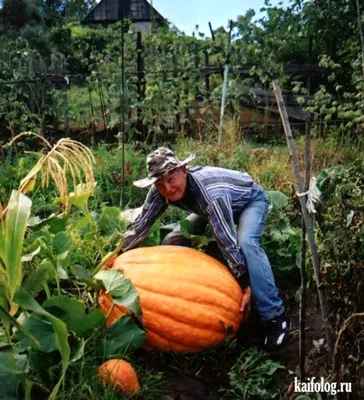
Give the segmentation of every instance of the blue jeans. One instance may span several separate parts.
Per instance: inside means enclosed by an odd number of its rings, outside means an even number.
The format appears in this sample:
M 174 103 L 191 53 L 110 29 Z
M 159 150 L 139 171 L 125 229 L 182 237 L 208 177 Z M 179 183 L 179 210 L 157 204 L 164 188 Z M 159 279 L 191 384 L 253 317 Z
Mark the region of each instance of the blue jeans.
M 238 242 L 246 258 L 252 292 L 252 296 L 259 315 L 262 320 L 267 320 L 279 315 L 284 311 L 284 307 L 274 280 L 272 269 L 266 253 L 260 245 L 260 240 L 264 230 L 269 204 L 269 198 L 258 184 L 254 184 L 252 197 L 250 202 L 246 205 L 237 219 L 237 230 Z M 163 245 L 177 245 L 188 246 L 192 243 L 181 234 L 180 228 L 178 227 L 166 236 L 163 241 Z M 202 235 L 206 227 L 207 221 L 202 217 L 196 214 L 191 214 L 186 218 L 194 224 L 195 230 L 195 234 Z
M 258 312 L 262 320 L 267 320 L 279 315 L 284 311 L 283 302 L 279 296 L 279 292 L 276 286 L 271 266 L 267 256 L 264 250 L 260 245 L 260 240 L 264 230 L 269 206 L 269 198 L 257 184 L 253 190 L 253 195 L 251 201 L 242 211 L 238 219 L 238 229 L 237 227 L 238 242 L 246 258 L 253 298 Z

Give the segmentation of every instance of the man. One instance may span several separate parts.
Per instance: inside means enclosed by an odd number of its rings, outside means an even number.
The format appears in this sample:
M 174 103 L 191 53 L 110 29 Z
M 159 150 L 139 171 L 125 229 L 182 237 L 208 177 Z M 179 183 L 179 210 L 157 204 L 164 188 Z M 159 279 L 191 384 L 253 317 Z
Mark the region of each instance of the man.
M 215 167 L 185 167 L 195 156 L 191 155 L 185 160 L 181 162 L 170 149 L 162 147 L 148 155 L 147 162 L 148 177 L 134 182 L 135 186 L 143 188 L 151 186 L 140 214 L 133 224 L 133 233 L 126 236 L 122 251 L 137 247 L 147 235 L 153 223 L 166 209 L 170 204 L 191 212 L 188 218 L 194 225 L 196 233 L 202 234 L 206 224 L 210 224 L 217 242 L 232 273 L 242 288 L 250 294 L 250 289 L 261 320 L 265 321 L 266 331 L 263 345 L 266 350 L 270 351 L 278 349 L 286 343 L 289 334 L 290 324 L 276 286 L 270 264 L 265 252 L 260 246 L 260 239 L 263 232 L 269 204 L 268 197 L 260 186 L 246 173 Z M 166 236 L 163 244 L 185 244 L 181 233 L 178 229 Z M 245 311 L 248 306 L 246 299 L 250 296 L 244 296 L 245 300 L 241 306 L 241 312 Z

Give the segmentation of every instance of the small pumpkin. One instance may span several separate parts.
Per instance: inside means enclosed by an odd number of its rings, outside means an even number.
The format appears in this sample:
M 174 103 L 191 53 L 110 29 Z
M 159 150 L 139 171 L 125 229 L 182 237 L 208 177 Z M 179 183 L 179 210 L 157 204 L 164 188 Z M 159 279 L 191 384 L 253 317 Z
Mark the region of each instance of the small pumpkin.
M 120 359 L 110 359 L 101 365 L 98 370 L 98 376 L 103 382 L 110 383 L 116 387 L 119 392 L 126 393 L 136 393 L 140 392 L 140 387 L 137 375 L 134 369 L 131 364 L 124 360 Z
M 139 294 L 143 314 L 142 321 L 147 334 L 147 347 L 166 351 L 170 350 L 191 353 L 195 353 L 222 343 L 227 336 L 234 337 L 244 317 L 240 311 L 240 307 L 244 293 L 226 266 L 215 259 L 197 250 L 179 246 L 154 246 L 134 249 L 126 252 L 116 258 L 112 268 L 120 271 L 133 283 Z M 109 312 L 107 320 L 108 326 L 126 312 L 126 308 L 115 305 L 109 314 L 110 308 L 114 305 L 111 298 L 106 292 L 101 292 L 98 301 L 101 309 L 106 316 Z

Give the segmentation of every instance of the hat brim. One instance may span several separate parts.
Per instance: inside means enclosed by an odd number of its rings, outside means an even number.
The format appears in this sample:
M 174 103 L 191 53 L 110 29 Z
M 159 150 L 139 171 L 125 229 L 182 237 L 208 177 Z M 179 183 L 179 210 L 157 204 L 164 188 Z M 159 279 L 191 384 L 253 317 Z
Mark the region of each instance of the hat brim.
M 158 177 L 147 177 L 133 182 L 133 185 L 139 188 L 144 188 L 150 186 L 160 179 L 167 175 L 167 174 L 175 169 L 176 169 L 187 164 L 193 160 L 196 157 L 195 154 L 191 154 L 183 161 L 181 161 L 179 165 L 171 169 L 166 171 L 162 176 Z

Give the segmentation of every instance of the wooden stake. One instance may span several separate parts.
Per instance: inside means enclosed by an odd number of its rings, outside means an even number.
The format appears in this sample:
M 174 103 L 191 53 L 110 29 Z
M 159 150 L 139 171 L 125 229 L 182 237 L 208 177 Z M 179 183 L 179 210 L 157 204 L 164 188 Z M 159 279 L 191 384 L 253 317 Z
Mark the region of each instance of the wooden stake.
M 307 232 L 307 238 L 311 252 L 311 255 L 314 268 L 314 273 L 319 299 L 322 317 L 324 325 L 326 340 L 328 347 L 329 353 L 333 355 L 333 336 L 329 325 L 328 316 L 328 308 L 326 296 L 324 290 L 321 286 L 320 281 L 320 268 L 319 257 L 315 241 L 314 232 L 313 219 L 306 209 L 306 196 L 299 196 L 302 213 Z M 295 144 L 290 125 L 287 112 L 279 84 L 276 80 L 273 84 L 276 98 L 285 133 L 291 156 L 292 166 L 294 172 L 296 183 L 296 188 L 298 193 L 304 193 L 304 186 L 300 172 L 299 163 L 295 147 Z
M 301 260 L 300 264 L 301 286 L 301 292 L 299 308 L 299 357 L 300 379 L 302 383 L 305 379 L 305 325 L 306 303 L 306 285 L 307 281 L 306 264 L 306 255 L 307 247 L 306 234 L 307 232 L 305 223 L 302 217 L 301 227 L 302 231 L 301 240 Z M 309 190 L 310 174 L 311 139 L 311 120 L 308 118 L 306 126 L 305 155 L 305 191 Z

